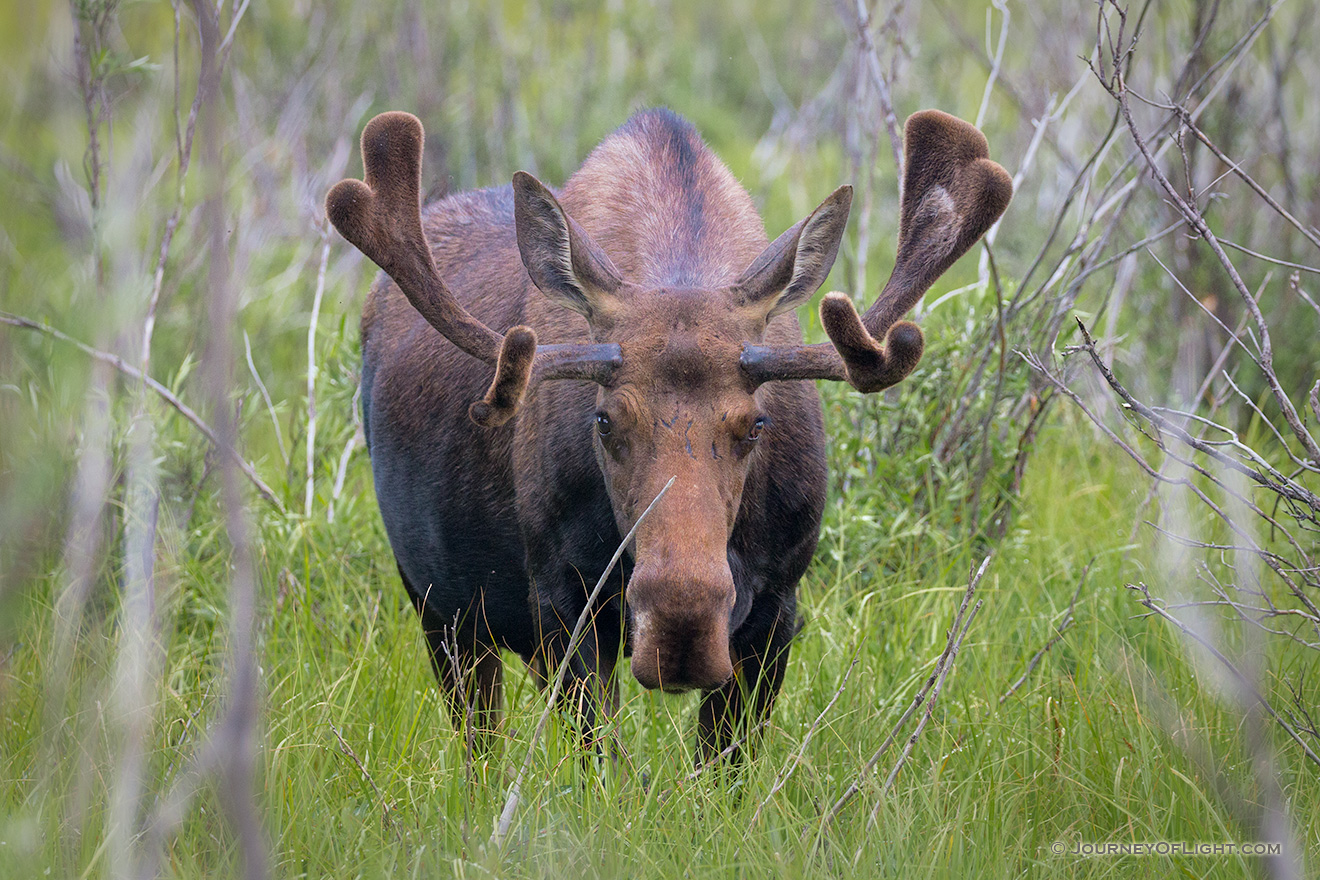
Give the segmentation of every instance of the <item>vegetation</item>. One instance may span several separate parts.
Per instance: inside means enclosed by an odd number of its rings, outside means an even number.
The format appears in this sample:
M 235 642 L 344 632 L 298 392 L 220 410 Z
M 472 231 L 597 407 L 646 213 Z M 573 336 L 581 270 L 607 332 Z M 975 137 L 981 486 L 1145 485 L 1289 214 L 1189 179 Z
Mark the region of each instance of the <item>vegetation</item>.
M 1310 4 L 1158 0 L 1140 6 L 988 3 L 519 3 L 167 3 L 76 0 L 2 12 L 0 263 L 0 877 L 183 876 L 1116 876 L 1142 871 L 1216 877 L 1301 877 L 1320 860 L 1320 733 L 1311 717 L 1320 649 L 1317 456 L 1320 209 L 1314 41 L 1320 22 Z M 449 724 L 376 510 L 357 419 L 357 312 L 375 269 L 330 231 L 319 206 L 329 184 L 360 169 L 355 137 L 374 112 L 408 108 L 425 121 L 430 193 L 504 183 L 520 167 L 557 183 L 631 110 L 660 103 L 689 116 L 752 193 L 774 235 L 845 180 L 857 186 L 851 230 L 829 286 L 872 298 L 893 256 L 897 196 L 889 120 L 932 105 L 977 121 L 1018 187 L 1001 229 L 951 271 L 919 309 L 929 348 L 918 373 L 877 399 L 824 387 L 832 486 L 819 553 L 800 590 L 806 620 L 774 718 L 745 768 L 691 766 L 695 699 L 652 694 L 625 680 L 618 766 L 584 755 L 564 724 L 533 739 L 546 700 L 509 657 L 507 736 L 493 756 L 474 756 Z M 1155 843 L 1278 843 L 1277 854 L 1072 855 L 1074 846 Z M 511 781 L 529 748 L 534 762 L 507 840 L 490 841 Z M 956 656 L 939 666 L 970 577 L 988 557 Z M 821 337 L 813 308 L 802 309 L 808 336 Z M 892 729 L 899 739 L 863 772 Z

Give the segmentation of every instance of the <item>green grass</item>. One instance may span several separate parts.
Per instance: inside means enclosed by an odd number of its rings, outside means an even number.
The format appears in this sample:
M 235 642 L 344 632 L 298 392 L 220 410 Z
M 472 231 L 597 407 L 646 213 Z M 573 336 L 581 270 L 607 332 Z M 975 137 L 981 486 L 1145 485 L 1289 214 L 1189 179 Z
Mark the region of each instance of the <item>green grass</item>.
M 715 3 L 319 3 L 252 4 L 237 32 L 219 109 L 231 278 L 240 298 L 233 352 L 242 449 L 290 512 L 247 498 L 258 579 L 259 781 L 262 820 L 274 877 L 1058 877 L 1262 875 L 1262 860 L 1228 855 L 1072 858 L 1051 853 L 1053 844 L 1255 841 L 1272 774 L 1309 865 L 1320 863 L 1320 776 L 1276 726 L 1265 725 L 1266 753 L 1250 746 L 1256 723 L 1225 695 L 1216 667 L 1162 621 L 1142 616 L 1127 582 L 1198 595 L 1197 565 L 1227 575 L 1232 556 L 1180 550 L 1143 525 L 1149 480 L 1072 408 L 1052 408 L 1015 498 L 1008 479 L 1020 429 L 1006 409 L 1041 392 L 1014 354 L 1038 331 L 1026 311 L 1002 342 L 1004 397 L 967 381 L 998 314 L 1042 249 L 1039 301 L 1102 327 L 1115 309 L 1116 369 L 1159 399 L 1192 339 L 1181 295 L 1159 265 L 1142 255 L 1126 301 L 1112 300 L 1116 267 L 1082 280 L 1082 270 L 1168 224 L 1166 205 L 1144 184 L 1113 231 L 1095 215 L 1115 189 L 1142 176 L 1121 140 L 1104 149 L 1076 204 L 1064 205 L 1076 171 L 1105 139 L 1113 104 L 1096 82 L 1080 89 L 1049 124 L 994 246 L 998 286 L 976 285 L 978 250 L 951 269 L 929 299 L 967 287 L 923 318 L 928 356 L 896 393 L 863 398 L 842 387 L 824 388 L 832 487 L 818 554 L 800 588 L 803 629 L 771 725 L 743 770 L 691 775 L 696 699 L 648 694 L 626 675 L 615 731 L 627 754 L 615 768 L 584 754 L 559 720 L 538 743 L 510 840 L 492 849 L 489 837 L 545 702 L 514 659 L 507 663 L 505 732 L 492 755 L 471 759 L 437 692 L 415 614 L 398 583 L 361 448 L 350 459 L 342 494 L 331 489 L 353 422 L 358 363 L 356 317 L 374 268 L 333 238 L 319 327 L 314 505 L 304 517 L 307 331 L 320 254 L 319 201 L 333 180 L 361 170 L 354 143 L 367 117 L 385 109 L 412 109 L 427 124 L 426 188 L 501 185 L 520 167 L 558 185 L 600 138 L 640 106 L 665 104 L 690 117 L 755 198 L 774 236 L 844 181 L 857 185 L 853 219 L 829 285 L 871 299 L 893 257 L 898 192 L 875 99 L 846 77 L 856 32 L 830 5 L 768 0 Z M 232 876 L 242 856 L 215 775 L 194 772 L 226 707 L 233 560 L 213 454 L 192 426 L 152 399 L 150 471 L 162 495 L 154 561 L 160 648 L 144 699 L 126 692 L 125 537 L 142 507 L 127 494 L 134 386 L 118 378 L 96 393 L 86 357 L 61 341 L 0 326 L 0 877 L 118 877 L 154 842 L 128 835 L 175 795 L 183 806 L 163 839 L 165 877 Z M 104 348 L 134 353 L 162 233 L 177 198 L 174 120 L 191 102 L 200 52 L 192 13 L 184 7 L 177 72 L 169 5 L 78 0 L 74 9 L 115 8 L 92 68 L 105 79 L 105 203 L 93 224 L 85 175 L 88 118 L 72 72 L 72 27 L 66 5 L 43 0 L 0 14 L 0 178 L 0 305 Z M 974 119 L 989 65 L 974 52 L 988 9 L 980 0 L 887 5 L 868 1 L 899 117 L 932 105 Z M 982 123 L 994 157 L 1017 172 L 1052 101 L 1072 89 L 1094 44 L 1092 7 L 1011 4 L 1013 32 Z M 1276 101 L 1292 102 L 1297 145 L 1316 127 L 1307 53 L 1269 101 L 1261 97 L 1274 52 L 1315 27 L 1298 4 L 1285 5 L 1223 95 L 1201 118 L 1235 158 L 1248 130 L 1266 132 L 1253 172 L 1272 191 L 1316 192 L 1313 169 L 1275 149 Z M 195 155 L 164 280 L 151 374 L 202 410 L 210 229 L 198 210 L 208 182 Z M 929 677 L 972 567 L 995 554 L 977 595 L 983 602 L 923 735 L 888 793 L 880 788 L 902 749 L 901 739 L 827 831 L 818 825 Z M 55 606 L 70 581 L 62 561 L 81 451 L 103 439 L 111 462 L 93 588 L 74 639 L 60 642 Z M 1313 383 L 1314 321 L 1273 265 L 1241 261 L 1244 278 L 1270 312 L 1286 382 Z M 1200 4 L 1153 4 L 1132 77 L 1153 96 L 1177 75 Z M 1313 266 L 1313 253 L 1225 179 L 1208 203 L 1214 220 L 1246 245 Z M 1275 706 L 1291 705 L 1283 680 L 1314 683 L 1320 658 L 1283 638 L 1261 645 L 1223 621 L 1222 645 L 1260 659 Z M 1227 296 L 1209 260 L 1186 270 L 1181 232 L 1155 246 L 1207 301 Z M 1224 53 L 1254 20 L 1256 4 L 1224 4 L 1205 61 Z M 1014 695 L 999 700 L 1051 636 L 1084 576 L 1074 622 Z M 1188 533 L 1209 540 L 1222 530 L 1199 507 L 1184 514 Z M 273 400 L 269 413 L 243 360 L 243 333 Z M 1013 512 L 1003 538 L 985 537 L 992 510 L 1008 498 Z M 983 459 L 991 473 L 975 516 L 967 492 Z M 825 94 L 793 138 L 774 127 Z M 138 726 L 146 733 L 140 776 L 125 759 Z M 959 431 L 947 424 L 966 393 L 973 406 Z M 88 417 L 105 397 L 109 437 Z M 1268 446 L 1266 428 L 1247 423 L 1242 436 Z M 798 762 L 794 758 L 816 719 L 837 695 Z M 822 338 L 814 311 L 801 309 L 809 338 Z
M 887 525 L 855 518 L 851 497 L 831 502 L 820 551 L 800 590 L 807 619 L 773 721 L 754 760 L 738 775 L 713 772 L 688 780 L 695 699 L 653 695 L 627 680 L 616 729 L 628 757 L 615 769 L 585 758 L 562 723 L 540 741 L 510 841 L 498 852 L 487 841 L 544 700 L 511 658 L 506 738 L 494 755 L 472 761 L 450 724 L 427 665 L 419 627 L 394 574 L 378 517 L 368 497 L 342 498 L 334 523 L 267 517 L 261 533 L 262 802 L 276 876 L 750 876 L 856 873 L 866 876 L 1113 876 L 1146 871 L 1232 878 L 1258 870 L 1252 859 L 1220 856 L 1058 858 L 1049 845 L 1063 842 L 1227 841 L 1255 838 L 1218 792 L 1258 801 L 1238 716 L 1201 687 L 1178 639 L 1160 622 L 1133 617 L 1139 609 L 1122 584 L 1150 562 L 1145 548 L 1126 544 L 1144 489 L 1130 465 L 1093 443 L 1073 419 L 1058 419 L 1046 432 L 1013 530 L 996 553 L 978 594 L 984 602 L 928 726 L 889 794 L 878 790 L 899 752 L 895 747 L 811 854 L 818 818 L 854 777 L 929 674 L 973 561 L 965 546 L 935 551 L 919 527 L 890 539 L 895 568 L 877 572 L 856 548 Z M 27 594 L 18 611 L 21 638 L 3 672 L 0 724 L 0 876 L 104 874 L 107 793 L 115 776 L 119 724 L 104 688 L 113 667 L 117 633 L 110 614 L 91 623 L 80 644 L 67 718 L 47 703 L 52 619 L 50 583 Z M 176 534 L 169 568 L 167 671 L 153 707 L 151 775 L 163 783 L 183 773 L 220 701 L 226 554 L 210 526 Z M 210 876 L 231 869 L 234 845 L 214 791 L 207 788 L 168 847 L 168 872 L 177 876 Z M 1317 840 L 1317 781 L 1276 736 L 1282 783 L 1303 840 Z M 1050 636 L 1089 561 L 1090 572 L 1075 609 L 1076 623 L 1008 701 L 997 700 Z M 749 821 L 815 719 L 834 696 L 854 655 L 857 665 L 786 785 Z M 1161 717 L 1168 704 L 1215 758 L 1198 765 Z M 365 457 L 358 457 L 354 483 L 365 483 Z

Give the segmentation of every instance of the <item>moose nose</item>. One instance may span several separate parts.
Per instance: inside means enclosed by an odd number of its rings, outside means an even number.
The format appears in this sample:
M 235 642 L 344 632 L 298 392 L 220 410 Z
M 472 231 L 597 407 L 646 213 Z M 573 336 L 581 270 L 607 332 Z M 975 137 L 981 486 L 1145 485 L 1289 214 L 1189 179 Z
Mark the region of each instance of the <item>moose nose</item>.
M 677 582 L 650 578 L 643 567 L 635 570 L 627 591 L 633 626 L 631 669 L 636 679 L 646 688 L 678 693 L 692 689 L 713 690 L 731 679 L 734 673 L 729 647 L 729 617 L 733 606 L 734 594 L 731 574 L 698 582 L 688 579 Z

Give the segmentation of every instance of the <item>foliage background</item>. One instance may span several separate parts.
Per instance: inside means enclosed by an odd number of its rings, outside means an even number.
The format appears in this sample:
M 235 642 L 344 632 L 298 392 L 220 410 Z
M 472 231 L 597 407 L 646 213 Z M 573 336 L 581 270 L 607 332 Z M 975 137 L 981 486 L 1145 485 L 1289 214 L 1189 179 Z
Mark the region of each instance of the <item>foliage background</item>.
M 1224 276 L 1150 181 L 1095 74 L 1098 6 L 1081 2 L 680 2 L 222 3 L 218 36 L 232 32 L 215 102 L 201 105 L 196 144 L 183 149 L 205 54 L 197 11 L 153 0 L 39 2 L 0 8 L 0 307 L 141 366 L 218 429 L 232 421 L 239 449 L 276 498 L 263 500 L 181 413 L 130 377 L 44 331 L 0 325 L 0 875 L 355 876 L 635 876 L 784 874 L 1114 876 L 1150 869 L 1196 876 L 1301 876 L 1318 861 L 1317 769 L 1277 727 L 1260 723 L 1203 651 L 1142 609 L 1122 585 L 1138 581 L 1183 602 L 1214 597 L 1209 585 L 1250 568 L 1213 515 L 1152 481 L 1016 354 L 1055 364 L 1107 425 L 1141 443 L 1094 373 L 1059 361 L 1081 317 L 1109 362 L 1143 398 L 1191 408 L 1223 349 L 1242 312 Z M 320 200 L 331 183 L 360 169 L 355 138 L 376 111 L 415 111 L 428 127 L 424 172 L 431 194 L 503 183 L 520 167 L 558 184 L 634 108 L 664 104 L 689 117 L 753 195 L 774 235 L 845 180 L 858 187 L 850 233 L 829 285 L 869 302 L 893 258 L 898 189 L 874 60 L 898 118 L 932 105 L 980 122 L 995 158 L 1020 180 L 995 242 L 955 265 L 919 310 L 930 343 L 922 368 L 896 391 L 873 399 L 825 387 L 833 491 L 818 557 L 801 588 L 808 623 L 759 756 L 742 774 L 689 774 L 694 702 L 625 688 L 626 774 L 584 763 L 562 728 L 536 744 L 533 785 L 505 847 L 486 842 L 544 701 L 510 662 L 508 742 L 500 754 L 475 760 L 449 727 L 380 525 L 356 422 L 357 313 L 375 268 L 326 228 Z M 1203 130 L 1311 231 L 1320 223 L 1315 4 L 1157 0 L 1145 7 L 1129 78 L 1146 98 L 1194 102 Z M 1163 137 L 1168 174 L 1195 187 L 1220 234 L 1273 261 L 1242 256 L 1238 268 L 1270 318 L 1278 376 L 1302 408 L 1317 373 L 1316 248 L 1195 143 L 1175 142 L 1158 107 L 1138 105 L 1139 123 Z M 881 791 L 893 752 L 829 829 L 818 824 L 929 676 L 969 570 L 990 553 L 980 612 L 922 736 L 892 788 Z M 1314 645 L 1255 636 L 1233 613 L 1212 606 L 1196 621 L 1314 741 Z M 1281 841 L 1282 856 L 1076 857 L 1052 853 L 1055 842 Z M 1220 413 L 1248 441 L 1270 450 L 1277 413 L 1247 362 L 1234 356 L 1243 398 Z M 800 312 L 810 337 L 821 336 L 811 307 Z

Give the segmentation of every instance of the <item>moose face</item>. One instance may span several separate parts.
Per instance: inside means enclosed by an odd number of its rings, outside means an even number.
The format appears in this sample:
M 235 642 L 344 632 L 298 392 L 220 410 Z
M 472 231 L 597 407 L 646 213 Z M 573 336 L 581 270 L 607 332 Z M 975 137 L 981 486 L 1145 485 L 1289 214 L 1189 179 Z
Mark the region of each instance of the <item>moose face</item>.
M 765 435 L 774 430 L 758 402 L 757 385 L 742 367 L 744 346 L 761 342 L 770 319 L 809 298 L 828 276 L 848 215 L 851 191 L 844 187 L 762 253 L 732 285 L 716 289 L 642 287 L 624 280 L 608 258 L 562 210 L 550 192 L 526 174 L 514 181 L 519 249 L 530 276 L 544 294 L 587 318 L 594 343 L 618 346 L 619 364 L 599 391 L 592 440 L 620 530 L 625 534 L 672 476 L 676 483 L 638 529 L 633 550 L 635 566 L 625 594 L 632 618 L 632 672 L 643 686 L 671 691 L 717 688 L 734 674 L 729 648 L 729 620 L 736 596 L 726 550 L 740 507 L 745 479 Z
M 729 616 L 734 604 L 734 585 L 727 558 L 727 542 L 739 510 L 744 482 L 761 438 L 771 429 L 739 365 L 742 341 L 761 339 L 765 318 L 729 308 L 730 291 L 656 290 L 620 308 L 621 318 L 606 338 L 619 344 L 623 361 L 616 381 L 599 391 L 592 438 L 621 533 L 626 533 L 671 477 L 677 479 L 639 529 L 633 550 L 636 565 L 626 592 L 632 616 L 633 673 L 644 686 L 669 690 L 716 687 L 733 674 L 728 645 Z

